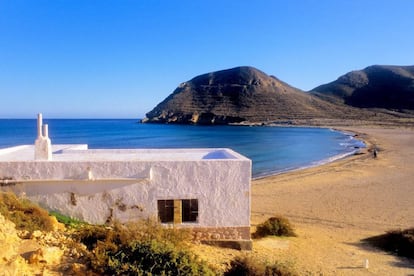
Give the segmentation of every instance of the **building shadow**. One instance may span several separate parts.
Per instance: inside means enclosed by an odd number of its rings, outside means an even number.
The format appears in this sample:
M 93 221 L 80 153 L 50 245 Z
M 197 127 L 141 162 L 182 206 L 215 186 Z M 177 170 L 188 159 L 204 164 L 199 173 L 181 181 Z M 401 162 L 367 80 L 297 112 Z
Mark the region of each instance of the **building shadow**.
M 384 250 L 377 246 L 379 245 L 372 242 L 371 238 L 366 238 L 368 239 L 364 239 L 359 242 L 355 243 L 345 243 L 345 244 L 353 246 L 369 252 L 388 255 L 396 257 L 395 258 L 395 260 L 390 262 L 389 263 L 390 266 L 405 268 L 414 269 L 414 259 L 398 255 L 396 252 L 392 252 L 385 250 Z M 361 266 L 337 268 L 340 269 L 355 269 L 359 268 L 359 269 L 363 268 L 362 264 Z

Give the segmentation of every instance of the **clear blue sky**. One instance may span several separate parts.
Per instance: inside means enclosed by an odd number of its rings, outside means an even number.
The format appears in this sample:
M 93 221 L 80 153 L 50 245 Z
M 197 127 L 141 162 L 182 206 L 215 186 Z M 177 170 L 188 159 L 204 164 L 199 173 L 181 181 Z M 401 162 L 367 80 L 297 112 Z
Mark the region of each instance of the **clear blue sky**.
M 374 64 L 414 65 L 414 0 L 284 0 L 203 0 L 111 0 L 0 0 L 0 118 L 34 118 L 39 111 L 47 118 L 140 118 L 166 97 L 182 82 L 204 73 L 244 65 L 253 66 L 302 90 L 309 90 L 318 85 L 329 82 L 350 71 L 361 69 Z

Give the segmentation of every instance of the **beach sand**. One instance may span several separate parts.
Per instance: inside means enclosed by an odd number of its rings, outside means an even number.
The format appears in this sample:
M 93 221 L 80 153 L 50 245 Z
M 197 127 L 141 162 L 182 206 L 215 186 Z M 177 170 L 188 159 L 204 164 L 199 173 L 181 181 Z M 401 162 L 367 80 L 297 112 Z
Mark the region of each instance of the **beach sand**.
M 294 226 L 299 237 L 285 238 L 274 237 L 254 240 L 252 255 L 264 259 L 291 262 L 301 275 L 414 275 L 414 261 L 392 255 L 376 249 L 366 244 L 360 240 L 373 236 L 383 234 L 386 230 L 414 227 L 414 130 L 401 128 L 355 128 L 342 129 L 356 133 L 367 142 L 369 147 L 377 146 L 379 155 L 374 159 L 372 152 L 356 155 L 321 166 L 287 173 L 252 181 L 252 228 L 272 216 L 278 214 L 288 218 Z M 212 252 L 204 247 L 199 249 L 223 261 L 231 258 L 240 253 L 229 250 L 219 250 Z M 363 267 L 366 259 L 369 263 L 369 268 Z
M 298 238 L 280 239 L 269 239 L 255 242 L 255 250 L 265 252 L 274 258 L 294 261 L 299 271 L 327 275 L 414 275 L 414 262 L 379 251 L 361 242 L 362 239 L 375 235 L 383 234 L 386 230 L 414 227 L 414 130 L 405 129 L 361 128 L 347 129 L 357 133 L 367 141 L 369 147 L 375 146 L 379 148 L 377 159 L 369 152 L 318 167 L 289 173 L 253 181 L 252 194 L 252 224 L 254 225 L 263 221 L 274 214 L 280 214 L 290 219 L 295 226 L 298 234 Z M 365 269 L 363 265 L 367 258 L 369 262 L 369 268 Z M 278 249 L 277 244 L 281 244 L 282 249 Z

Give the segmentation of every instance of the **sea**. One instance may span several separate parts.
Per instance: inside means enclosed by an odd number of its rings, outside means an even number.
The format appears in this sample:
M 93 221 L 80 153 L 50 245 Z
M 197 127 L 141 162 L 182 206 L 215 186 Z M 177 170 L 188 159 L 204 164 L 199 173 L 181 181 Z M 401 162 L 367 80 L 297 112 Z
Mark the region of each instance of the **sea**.
M 49 136 L 53 144 L 88 144 L 90 149 L 113 148 L 230 148 L 244 155 L 252 160 L 252 178 L 259 178 L 298 169 L 315 166 L 330 162 L 353 154 L 366 146 L 363 142 L 354 138 L 353 134 L 342 132 L 327 128 L 303 127 L 255 126 L 210 126 L 188 125 L 158 124 L 143 124 L 134 119 L 44 119 L 44 124 L 49 124 Z M 0 148 L 26 144 L 33 144 L 37 134 L 37 126 L 36 119 L 0 119 Z

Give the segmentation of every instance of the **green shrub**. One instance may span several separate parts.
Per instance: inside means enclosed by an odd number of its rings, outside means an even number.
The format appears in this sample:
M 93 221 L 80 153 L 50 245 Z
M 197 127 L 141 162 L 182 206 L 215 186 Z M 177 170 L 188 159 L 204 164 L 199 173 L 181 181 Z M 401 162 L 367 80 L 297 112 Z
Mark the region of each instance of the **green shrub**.
M 223 274 L 226 276 L 285 276 L 289 276 L 298 275 L 294 270 L 292 265 L 277 262 L 270 264 L 248 256 L 241 257 L 237 257 L 231 261 L 228 270 Z
M 16 229 L 21 230 L 26 230 L 30 232 L 37 230 L 45 231 L 49 231 L 53 230 L 53 222 L 47 211 L 43 209 L 37 205 L 25 199 L 19 199 L 15 194 L 11 193 L 0 193 L 0 213 L 6 218 L 11 221 L 16 225 Z
M 283 217 L 277 216 L 279 217 L 272 217 L 257 226 L 256 231 L 253 235 L 254 238 L 258 238 L 267 236 L 271 235 L 278 236 L 296 236 L 296 235 L 291 224 L 290 224 L 289 220 Z
M 153 275 L 214 275 L 213 271 L 205 264 L 197 259 L 195 255 L 188 251 L 178 250 L 170 243 L 161 242 L 156 240 L 142 242 L 138 241 L 134 241 L 128 244 L 122 246 L 115 252 L 108 252 L 109 259 L 107 268 L 105 272 L 112 275 L 142 275 L 146 274 Z
M 398 255 L 407 257 L 414 258 L 414 228 L 403 230 L 394 230 L 390 231 L 385 234 L 368 238 L 364 240 L 374 246 L 389 252 L 395 253 Z
M 159 223 L 154 220 L 145 220 L 140 222 L 124 224 L 117 223 L 111 227 L 91 225 L 86 225 L 78 228 L 73 234 L 74 239 L 84 244 L 87 248 L 89 252 L 88 257 L 89 259 L 88 263 L 93 271 L 107 275 L 144 275 L 148 274 L 161 275 L 212 275 L 213 273 L 206 263 L 199 261 L 196 256 L 190 252 L 186 246 L 186 242 L 189 236 L 189 232 L 164 228 Z

